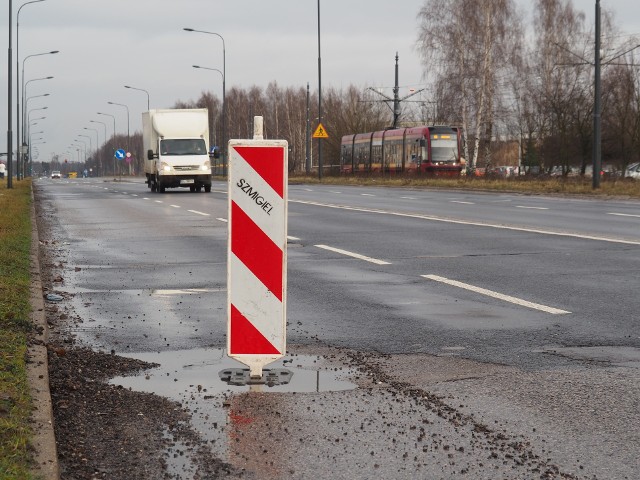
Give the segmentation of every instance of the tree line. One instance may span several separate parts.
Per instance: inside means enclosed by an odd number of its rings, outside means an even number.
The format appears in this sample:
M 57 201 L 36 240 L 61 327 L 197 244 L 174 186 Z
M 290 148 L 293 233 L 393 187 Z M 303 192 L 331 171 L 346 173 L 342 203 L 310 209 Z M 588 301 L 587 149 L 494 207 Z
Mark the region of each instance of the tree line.
M 462 126 L 465 139 L 464 156 L 471 168 L 520 164 L 541 169 L 560 168 L 564 174 L 575 168 L 584 174 L 592 161 L 594 96 L 594 32 L 586 23 L 585 14 L 574 7 L 572 0 L 536 0 L 533 5 L 533 27 L 528 37 L 524 19 L 517 10 L 515 0 L 426 0 L 418 14 L 417 45 L 423 65 L 428 94 L 423 103 L 403 105 L 401 123 L 448 124 Z M 289 167 L 291 172 L 304 172 L 308 154 L 315 172 L 318 164 L 317 141 L 308 141 L 318 122 L 318 95 L 307 86 L 282 87 L 273 82 L 266 87 L 232 88 L 226 93 L 227 138 L 252 138 L 253 116 L 264 116 L 265 138 L 286 139 L 289 143 Z M 620 170 L 640 159 L 640 66 L 636 64 L 638 37 L 623 34 L 614 26 L 612 13 L 603 10 L 602 33 L 602 159 Z M 339 172 L 340 142 L 343 135 L 381 130 L 392 125 L 393 112 L 385 102 L 374 101 L 366 86 L 323 89 L 323 124 L 330 137 L 323 142 L 323 163 L 327 173 Z M 122 165 L 125 173 L 143 172 L 143 155 L 141 133 L 135 133 L 131 138 L 113 137 L 91 158 L 97 170 L 105 174 L 118 173 L 118 164 L 114 172 L 113 148 L 128 143 L 134 158 L 131 165 Z M 176 101 L 174 108 L 208 108 L 211 133 L 210 145 L 222 145 L 222 100 L 210 92 L 204 90 L 196 100 Z

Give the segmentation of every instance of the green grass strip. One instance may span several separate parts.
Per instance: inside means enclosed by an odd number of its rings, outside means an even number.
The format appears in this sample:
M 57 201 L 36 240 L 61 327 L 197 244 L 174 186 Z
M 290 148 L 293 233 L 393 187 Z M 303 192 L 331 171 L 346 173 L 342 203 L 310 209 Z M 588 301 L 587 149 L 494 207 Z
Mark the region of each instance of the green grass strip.
M 31 182 L 27 180 L 13 183 L 13 189 L 6 189 L 6 178 L 0 185 L 0 479 L 31 479 L 30 468 L 31 456 L 29 446 L 32 433 L 29 419 L 32 407 L 26 370 L 27 336 L 32 327 L 30 319 L 30 268 L 31 220 L 30 212 L 31 204 Z

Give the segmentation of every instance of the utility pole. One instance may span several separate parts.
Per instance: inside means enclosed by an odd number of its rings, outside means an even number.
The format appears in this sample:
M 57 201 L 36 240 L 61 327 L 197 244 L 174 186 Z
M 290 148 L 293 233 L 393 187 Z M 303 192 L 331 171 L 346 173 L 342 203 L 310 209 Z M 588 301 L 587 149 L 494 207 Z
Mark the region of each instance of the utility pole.
M 321 75 L 321 54 L 320 31 L 320 0 L 317 0 L 318 18 L 318 111 L 319 113 L 318 124 L 322 124 L 322 98 Z M 322 159 L 322 138 L 318 138 L 318 179 L 322 180 L 322 173 L 323 168 Z
M 397 128 L 401 114 L 400 103 L 415 95 L 425 90 L 426 89 L 420 89 L 402 98 L 399 97 L 399 59 L 398 52 L 396 52 L 395 61 L 395 84 L 393 90 L 393 98 L 390 97 L 370 87 L 368 89 L 384 98 L 384 100 L 378 100 L 387 103 L 393 103 L 392 111 L 393 115 L 393 121 L 392 128 Z
M 306 175 L 311 175 L 311 154 L 310 156 L 311 148 L 311 137 L 310 114 L 310 91 L 309 82 L 307 82 L 306 109 L 306 123 L 305 146 L 305 169 Z
M 600 0 L 596 0 L 595 11 L 595 75 L 594 88 L 595 92 L 594 107 L 594 134 L 593 157 L 592 189 L 596 189 L 600 187 L 601 155 L 601 60 L 600 56 L 601 44 L 601 21 Z
M 8 189 L 13 188 L 12 183 L 13 169 L 12 165 L 13 157 L 13 151 L 12 138 L 13 134 L 12 129 L 12 63 L 12 0 L 9 0 L 9 26 L 8 30 L 9 34 L 8 51 L 8 76 L 7 74 L 8 82 L 8 97 L 7 101 L 8 119 L 7 142 L 7 174 L 8 172 L 7 185 Z

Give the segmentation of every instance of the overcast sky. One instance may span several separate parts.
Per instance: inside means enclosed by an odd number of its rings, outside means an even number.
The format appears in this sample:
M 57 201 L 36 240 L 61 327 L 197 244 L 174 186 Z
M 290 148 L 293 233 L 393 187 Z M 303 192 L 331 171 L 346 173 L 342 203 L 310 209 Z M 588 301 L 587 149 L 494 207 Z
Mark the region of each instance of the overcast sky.
M 20 57 L 19 70 L 26 56 L 58 49 L 61 53 L 28 58 L 24 63 L 26 81 L 53 75 L 52 80 L 32 81 L 26 89 L 31 119 L 47 116 L 32 127 L 32 132 L 42 131 L 45 143 L 39 146 L 40 160 L 48 161 L 54 153 L 64 154 L 78 135 L 88 135 L 95 150 L 96 141 L 96 128 L 100 145 L 104 140 L 105 126 L 90 121 L 106 123 L 107 138 L 113 133 L 113 119 L 96 112 L 115 115 L 117 133 L 127 134 L 127 110 L 123 107 L 108 105 L 108 101 L 125 104 L 129 107 L 131 133 L 141 129 L 141 113 L 148 106 L 145 92 L 123 88 L 128 85 L 149 91 L 151 108 L 170 108 L 178 100 L 196 100 L 204 89 L 222 97 L 222 77 L 218 72 L 194 69 L 193 64 L 223 70 L 222 42 L 218 36 L 183 31 L 184 27 L 220 33 L 225 39 L 227 92 L 233 87 L 265 86 L 274 81 L 282 87 L 310 85 L 312 92 L 318 88 L 318 21 L 316 0 L 47 0 L 27 5 L 19 13 L 19 44 L 15 40 L 17 11 L 26 0 L 13 0 L 13 78 L 12 111 L 16 109 L 15 86 L 16 54 Z M 394 83 L 395 53 L 399 53 L 401 95 L 424 85 L 423 70 L 415 48 L 417 33 L 416 16 L 424 0 L 321 0 L 322 87 L 372 86 L 384 88 L 389 95 Z M 4 0 L 0 13 L 0 51 L 2 55 L 0 74 L 0 151 L 6 151 L 7 99 L 8 3 Z M 602 7 L 614 11 L 619 27 L 627 34 L 640 34 L 640 7 L 637 0 L 601 0 Z M 588 26 L 593 23 L 595 0 L 574 0 L 575 7 L 586 13 Z M 530 9 L 530 0 L 516 0 L 524 14 Z M 14 117 L 12 129 L 15 137 L 17 123 Z M 45 106 L 47 110 L 32 110 Z M 51 96 L 34 97 L 46 93 Z

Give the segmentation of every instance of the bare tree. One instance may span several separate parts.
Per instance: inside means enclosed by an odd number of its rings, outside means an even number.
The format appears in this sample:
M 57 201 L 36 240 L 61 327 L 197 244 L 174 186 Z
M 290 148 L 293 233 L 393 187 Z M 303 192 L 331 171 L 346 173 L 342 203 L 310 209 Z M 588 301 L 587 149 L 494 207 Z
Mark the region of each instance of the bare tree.
M 465 155 L 472 167 L 477 164 L 481 139 L 491 142 L 496 107 L 501 105 L 497 95 L 502 94 L 501 77 L 505 69 L 509 68 L 510 50 L 518 44 L 519 20 L 515 12 L 515 6 L 513 0 L 487 0 L 480 2 L 473 0 L 426 0 L 418 16 L 420 22 L 419 29 L 418 46 L 426 72 L 435 77 L 438 92 L 451 100 L 450 105 L 455 106 L 449 121 L 461 121 L 465 138 Z M 470 134 L 473 142 L 467 141 Z

